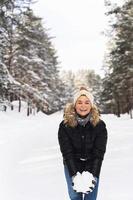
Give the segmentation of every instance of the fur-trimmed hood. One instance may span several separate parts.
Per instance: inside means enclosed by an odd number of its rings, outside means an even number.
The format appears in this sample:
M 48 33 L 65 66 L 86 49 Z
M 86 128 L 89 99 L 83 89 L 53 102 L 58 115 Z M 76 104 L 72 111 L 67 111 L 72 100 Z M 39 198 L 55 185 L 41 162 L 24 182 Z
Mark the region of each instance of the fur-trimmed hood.
M 73 103 L 67 103 L 64 110 L 64 123 L 72 127 L 78 126 L 77 125 L 76 113 L 75 108 Z M 100 120 L 100 115 L 97 107 L 95 106 L 97 105 L 93 105 L 93 107 L 92 107 L 90 112 L 91 114 L 91 116 L 90 121 L 93 126 L 96 126 Z

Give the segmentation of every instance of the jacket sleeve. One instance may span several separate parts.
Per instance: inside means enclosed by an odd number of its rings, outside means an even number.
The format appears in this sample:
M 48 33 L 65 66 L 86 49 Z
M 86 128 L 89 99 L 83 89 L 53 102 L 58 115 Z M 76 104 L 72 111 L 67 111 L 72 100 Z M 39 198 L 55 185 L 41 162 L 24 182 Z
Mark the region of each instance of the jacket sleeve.
M 105 123 L 102 121 L 100 121 L 96 128 L 97 130 L 97 134 L 94 144 L 93 151 L 93 155 L 92 170 L 92 174 L 97 177 L 99 177 L 100 172 L 104 155 L 106 151 L 107 137 L 107 131 Z
M 68 168 L 70 176 L 72 176 L 76 174 L 77 172 L 77 170 L 75 162 L 73 155 L 73 150 L 71 142 L 69 136 L 67 135 L 66 128 L 63 122 L 62 122 L 59 127 L 58 134 L 58 139 L 60 147 L 61 152 L 64 160 Z

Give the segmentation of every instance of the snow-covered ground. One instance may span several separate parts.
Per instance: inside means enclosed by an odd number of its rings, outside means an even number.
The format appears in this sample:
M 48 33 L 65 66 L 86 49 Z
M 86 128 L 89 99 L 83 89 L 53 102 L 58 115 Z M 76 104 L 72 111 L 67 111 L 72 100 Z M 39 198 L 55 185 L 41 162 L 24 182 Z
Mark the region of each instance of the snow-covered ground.
M 7 112 L 0 112 L 0 199 L 3 200 L 68 200 L 67 190 L 63 172 L 63 167 L 61 155 L 59 149 L 57 137 L 58 127 L 59 124 L 62 119 L 62 111 L 48 116 L 42 113 L 40 113 L 27 117 L 25 112 L 21 113 L 7 110 Z M 107 149 L 101 173 L 98 200 L 133 200 L 132 188 L 133 172 L 132 173 L 133 165 L 133 158 L 132 154 L 133 150 L 133 120 L 130 119 L 128 115 L 123 115 L 120 119 L 112 115 L 103 115 L 102 117 L 107 124 L 108 134 L 108 142 Z

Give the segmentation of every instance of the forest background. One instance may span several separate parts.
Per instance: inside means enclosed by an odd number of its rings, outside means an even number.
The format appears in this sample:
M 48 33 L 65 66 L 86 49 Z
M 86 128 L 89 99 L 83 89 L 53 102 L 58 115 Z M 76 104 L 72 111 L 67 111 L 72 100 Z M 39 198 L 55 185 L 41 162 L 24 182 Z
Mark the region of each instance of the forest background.
M 14 106 L 13 102 L 18 101 L 19 105 L 18 112 L 21 112 L 22 101 L 27 103 L 27 115 L 41 111 L 46 114 L 50 114 L 63 109 L 66 102 L 71 101 L 74 93 L 81 85 L 87 86 L 93 94 L 95 98 L 95 103 L 99 106 L 101 113 L 112 113 L 120 117 L 121 114 L 126 113 L 130 114 L 131 119 L 133 116 L 132 112 L 133 108 L 133 28 L 133 0 L 125 0 L 122 5 L 113 4 L 109 1 L 105 1 L 106 12 L 105 14 L 108 19 L 108 28 L 103 33 L 108 37 L 108 41 L 102 66 L 104 73 L 104 77 L 102 77 L 93 70 L 90 70 L 89 66 L 85 69 L 80 69 L 77 73 L 72 70 L 61 71 L 61 63 L 59 62 L 58 51 L 52 42 L 53 38 L 50 34 L 48 29 L 45 27 L 41 17 L 36 16 L 32 8 L 33 0 L 1 0 L 0 3 L 0 108 L 3 112 L 9 109 L 13 110 Z

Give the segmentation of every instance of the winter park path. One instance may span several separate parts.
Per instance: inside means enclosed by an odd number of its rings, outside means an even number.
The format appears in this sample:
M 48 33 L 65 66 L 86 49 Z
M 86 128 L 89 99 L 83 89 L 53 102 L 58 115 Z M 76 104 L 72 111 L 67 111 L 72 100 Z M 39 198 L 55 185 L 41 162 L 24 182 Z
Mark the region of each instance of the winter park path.
M 56 113 L 50 116 L 47 116 L 41 113 L 34 116 L 25 117 L 25 114 L 13 113 L 11 111 L 6 113 L 0 112 L 0 119 L 1 122 L 0 127 L 0 189 L 1 187 L 0 196 L 0 200 L 65 200 L 69 200 L 67 194 L 67 190 L 63 172 L 63 167 L 61 155 L 59 149 L 57 138 L 57 134 L 59 122 L 62 120 L 62 113 Z M 107 153 L 106 153 L 101 173 L 98 200 L 132 200 L 132 185 L 133 173 L 131 173 L 133 166 L 133 159 L 132 155 L 133 149 L 133 130 L 132 121 L 129 117 L 125 115 L 121 118 L 117 118 L 112 115 L 104 115 L 103 118 L 107 125 L 109 135 L 108 138 Z

